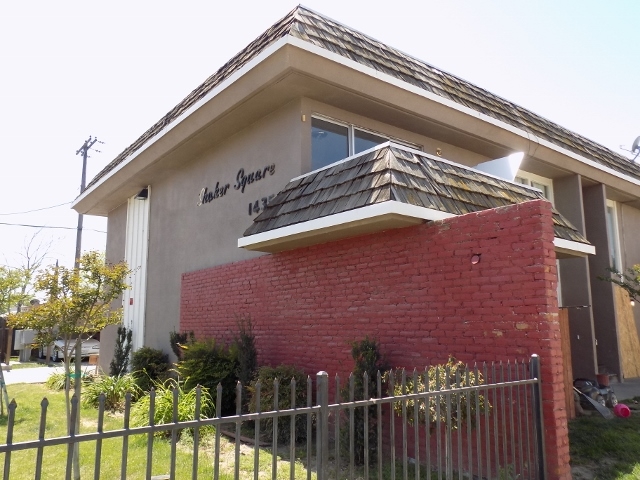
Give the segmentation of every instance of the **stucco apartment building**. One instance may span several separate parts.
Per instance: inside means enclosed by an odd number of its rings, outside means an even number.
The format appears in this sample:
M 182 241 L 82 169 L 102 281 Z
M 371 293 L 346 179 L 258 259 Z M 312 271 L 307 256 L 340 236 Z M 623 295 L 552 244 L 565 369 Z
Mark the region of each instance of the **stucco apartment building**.
M 460 216 L 501 208 L 515 216 L 524 202 L 552 203 L 547 213 L 553 225 L 552 246 L 544 250 L 545 275 L 550 275 L 544 294 L 552 316 L 558 307 L 568 310 L 574 376 L 610 373 L 621 379 L 640 376 L 640 314 L 617 287 L 598 279 L 610 265 L 620 269 L 640 262 L 640 166 L 598 144 L 502 98 L 304 7 L 298 7 L 262 34 L 203 83 L 101 171 L 73 204 L 78 213 L 108 217 L 107 260 L 126 260 L 134 270 L 130 288 L 124 296 L 125 322 L 134 329 L 135 348 L 145 345 L 169 351 L 169 331 L 200 326 L 191 320 L 197 311 L 207 334 L 222 316 L 232 324 L 234 316 L 244 314 L 243 306 L 270 303 L 269 291 L 256 298 L 249 272 L 261 257 L 294 259 L 298 251 L 313 264 L 310 254 L 335 243 L 337 252 L 349 242 L 355 248 L 375 238 L 402 238 L 413 226 L 438 225 Z M 227 277 L 236 268 L 236 303 L 217 303 L 193 310 L 193 304 L 207 299 L 194 285 L 198 278 Z M 251 313 L 264 346 L 271 330 L 259 308 Z M 108 364 L 115 337 L 109 329 L 102 334 L 102 363 Z M 469 298 L 482 291 L 481 283 L 459 287 Z M 328 318 L 359 306 L 337 303 Z M 486 235 L 495 223 L 465 234 L 470 237 Z M 526 298 L 526 283 L 508 296 Z M 493 168 L 498 164 L 513 168 L 510 178 L 502 179 L 504 169 Z M 480 260 L 489 254 L 468 250 Z M 518 287 L 517 277 L 502 280 Z M 413 301 L 408 295 L 404 301 L 409 312 Z M 361 333 L 377 334 L 363 325 Z

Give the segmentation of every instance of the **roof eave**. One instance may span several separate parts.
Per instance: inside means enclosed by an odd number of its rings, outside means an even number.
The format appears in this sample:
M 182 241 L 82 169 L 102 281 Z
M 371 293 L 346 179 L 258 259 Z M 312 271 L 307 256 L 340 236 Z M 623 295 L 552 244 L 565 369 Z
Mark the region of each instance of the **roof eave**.
M 416 225 L 431 220 L 440 220 L 454 216 L 448 213 L 407 204 L 396 201 L 387 201 L 344 212 L 240 238 L 237 247 L 249 250 L 273 253 L 337 240 L 390 229 Z

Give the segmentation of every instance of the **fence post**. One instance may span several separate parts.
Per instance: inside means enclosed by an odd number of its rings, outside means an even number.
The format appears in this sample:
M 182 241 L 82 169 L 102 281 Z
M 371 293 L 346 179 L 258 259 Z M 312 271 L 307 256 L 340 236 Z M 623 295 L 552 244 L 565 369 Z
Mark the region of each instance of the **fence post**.
M 317 480 L 327 480 L 327 464 L 329 449 L 329 441 L 328 434 L 329 430 L 328 423 L 328 373 L 324 371 L 317 372 L 317 402 L 320 409 L 318 416 L 317 435 L 317 457 L 316 461 L 317 467 Z
M 538 469 L 538 477 L 542 480 L 547 480 L 544 438 L 544 424 L 542 404 L 541 379 L 540 368 L 540 357 L 536 354 L 532 354 L 531 359 L 530 378 L 538 381 L 532 385 L 532 402 L 534 422 L 535 441 L 537 453 Z

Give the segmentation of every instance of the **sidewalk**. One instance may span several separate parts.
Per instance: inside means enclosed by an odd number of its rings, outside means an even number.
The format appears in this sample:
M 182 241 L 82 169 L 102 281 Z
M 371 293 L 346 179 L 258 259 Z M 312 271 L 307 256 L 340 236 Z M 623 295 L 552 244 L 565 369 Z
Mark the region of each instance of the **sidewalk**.
M 612 387 L 619 401 L 627 400 L 637 396 L 640 397 L 640 378 L 634 378 L 632 379 L 627 379 L 622 383 L 611 383 L 611 387 Z
M 30 383 L 44 383 L 52 373 L 63 371 L 63 366 L 52 367 L 44 366 L 43 367 L 27 368 L 13 368 L 9 371 L 4 371 L 3 373 L 5 381 L 5 384 Z
M 3 373 L 5 382 L 6 385 L 22 383 L 43 383 L 48 379 L 51 374 L 64 372 L 64 368 L 63 363 L 58 363 L 47 367 L 44 363 L 41 367 L 23 368 L 15 368 L 14 366 L 19 364 L 19 362 L 11 362 L 10 367 L 14 367 L 7 371 L 5 364 L 2 364 Z M 94 365 L 90 365 L 86 362 L 82 362 L 82 371 L 94 371 L 95 367 Z

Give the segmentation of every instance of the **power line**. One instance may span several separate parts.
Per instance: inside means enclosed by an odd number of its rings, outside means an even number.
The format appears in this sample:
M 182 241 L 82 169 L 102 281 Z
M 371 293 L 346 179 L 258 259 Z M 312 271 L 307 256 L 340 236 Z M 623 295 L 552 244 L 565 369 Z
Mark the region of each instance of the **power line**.
M 45 210 L 56 208 L 61 206 L 68 205 L 72 203 L 71 201 L 52 206 L 35 209 L 26 211 L 18 212 L 4 213 L 0 213 L 0 216 L 6 216 L 24 214 L 40 211 Z
M 60 229 L 73 230 L 77 230 L 76 227 L 55 226 L 39 225 L 22 224 L 16 223 L 12 223 L 0 222 L 0 225 L 11 226 L 17 226 L 33 228 L 50 229 Z M 85 229 L 87 230 L 105 234 L 108 232 L 95 229 Z

